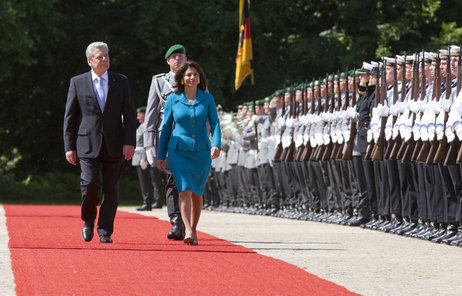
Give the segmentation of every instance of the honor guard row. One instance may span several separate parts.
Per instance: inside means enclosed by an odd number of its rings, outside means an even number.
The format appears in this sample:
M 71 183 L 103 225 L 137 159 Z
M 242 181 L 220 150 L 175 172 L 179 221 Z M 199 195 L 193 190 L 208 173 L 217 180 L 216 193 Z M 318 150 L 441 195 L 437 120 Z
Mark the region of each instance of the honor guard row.
M 236 114 L 221 113 L 223 154 L 212 163 L 212 173 L 205 198 L 210 209 L 250 213 L 350 225 L 454 245 L 462 246 L 462 151 L 460 143 L 462 139 L 461 50 L 457 45 L 434 53 L 423 51 L 415 54 L 384 57 L 379 61 L 364 63 L 360 69 L 329 75 L 324 78 L 291 86 L 277 91 L 267 98 L 240 105 Z

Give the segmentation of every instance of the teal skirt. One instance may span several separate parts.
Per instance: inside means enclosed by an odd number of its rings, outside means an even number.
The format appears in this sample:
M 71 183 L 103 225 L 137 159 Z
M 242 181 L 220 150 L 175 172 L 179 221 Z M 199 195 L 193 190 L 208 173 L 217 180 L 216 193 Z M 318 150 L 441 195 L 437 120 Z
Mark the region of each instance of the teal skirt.
M 186 191 L 192 191 L 194 194 L 202 196 L 207 179 L 211 169 L 211 161 L 210 150 L 192 151 L 177 150 L 169 149 L 168 152 L 168 164 L 179 192 Z

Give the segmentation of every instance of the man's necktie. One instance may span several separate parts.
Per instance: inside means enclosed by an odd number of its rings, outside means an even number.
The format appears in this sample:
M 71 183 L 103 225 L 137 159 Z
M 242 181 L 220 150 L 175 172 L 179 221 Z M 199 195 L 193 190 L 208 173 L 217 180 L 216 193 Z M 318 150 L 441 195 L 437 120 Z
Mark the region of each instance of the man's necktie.
M 97 80 L 96 87 L 96 91 L 98 98 L 101 110 L 102 111 L 104 111 L 105 103 L 105 98 L 103 84 L 104 79 L 102 77 L 98 77 Z

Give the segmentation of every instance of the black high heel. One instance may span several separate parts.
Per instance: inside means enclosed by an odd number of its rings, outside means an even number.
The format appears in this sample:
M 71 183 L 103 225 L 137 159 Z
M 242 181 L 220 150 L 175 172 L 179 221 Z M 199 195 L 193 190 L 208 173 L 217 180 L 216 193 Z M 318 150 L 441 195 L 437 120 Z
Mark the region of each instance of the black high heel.
M 194 232 L 192 237 L 190 237 L 194 239 L 193 240 L 190 244 L 189 242 L 189 245 L 194 245 L 194 246 L 198 245 L 197 234 Z
M 186 237 L 185 239 L 184 237 L 184 242 L 185 244 L 189 244 L 193 243 L 194 239 L 191 237 Z

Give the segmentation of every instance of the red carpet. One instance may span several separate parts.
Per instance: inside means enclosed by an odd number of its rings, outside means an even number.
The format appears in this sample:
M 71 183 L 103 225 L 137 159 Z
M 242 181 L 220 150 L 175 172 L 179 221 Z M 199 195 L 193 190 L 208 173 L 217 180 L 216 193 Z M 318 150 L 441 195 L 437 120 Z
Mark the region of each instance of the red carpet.
M 10 248 L 17 295 L 228 295 L 356 295 L 342 287 L 312 275 L 297 267 L 276 259 L 257 254 L 252 250 L 239 246 L 203 233 L 198 233 L 200 246 L 189 246 L 177 241 L 168 241 L 165 236 L 171 226 L 168 222 L 140 215 L 121 212 L 117 213 L 113 244 L 101 244 L 96 234 L 92 242 L 87 243 L 81 239 L 80 232 L 82 225 L 80 218 L 80 208 L 75 206 L 38 206 L 4 205 L 10 239 Z

